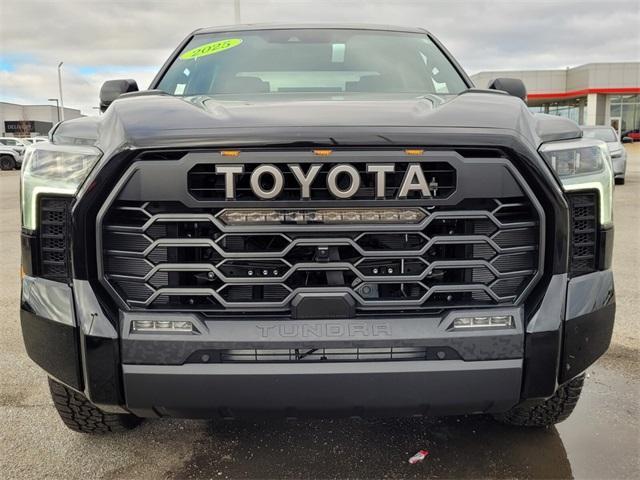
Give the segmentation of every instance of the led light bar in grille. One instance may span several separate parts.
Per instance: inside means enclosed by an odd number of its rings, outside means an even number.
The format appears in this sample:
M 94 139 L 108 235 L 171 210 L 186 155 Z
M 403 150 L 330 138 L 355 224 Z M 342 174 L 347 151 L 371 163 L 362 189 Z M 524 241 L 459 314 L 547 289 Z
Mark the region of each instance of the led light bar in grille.
M 269 209 L 225 209 L 219 217 L 226 225 L 259 225 L 282 224 L 404 224 L 410 223 L 415 224 L 419 223 L 427 216 L 420 208 L 366 208 L 356 209 L 299 209 L 291 210 Z

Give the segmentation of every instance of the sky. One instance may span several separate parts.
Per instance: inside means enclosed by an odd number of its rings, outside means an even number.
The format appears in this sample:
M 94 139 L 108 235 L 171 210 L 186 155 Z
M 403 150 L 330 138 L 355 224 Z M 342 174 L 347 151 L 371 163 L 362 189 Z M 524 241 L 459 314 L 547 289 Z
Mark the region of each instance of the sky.
M 640 61 L 640 0 L 447 0 L 240 0 L 241 23 L 306 22 L 376 23 L 424 27 L 439 38 L 470 75 L 483 70 L 563 68 L 593 62 Z M 141 88 L 147 88 L 155 73 L 179 42 L 197 27 L 234 24 L 234 0 L 0 0 L 0 101 L 30 104 L 47 104 L 47 99 L 58 97 L 57 65 L 62 60 L 63 96 L 65 107 L 80 108 L 85 115 L 95 114 L 100 86 L 105 80 L 117 78 L 134 78 Z

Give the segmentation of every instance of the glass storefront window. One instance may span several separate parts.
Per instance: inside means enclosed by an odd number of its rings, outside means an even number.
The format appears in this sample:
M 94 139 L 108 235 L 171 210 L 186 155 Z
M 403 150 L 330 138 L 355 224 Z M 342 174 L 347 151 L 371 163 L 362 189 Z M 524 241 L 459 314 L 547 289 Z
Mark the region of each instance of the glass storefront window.
M 611 104 L 610 109 L 610 117 L 619 117 L 621 114 L 621 105 L 619 104 Z
M 637 104 L 640 100 L 640 95 L 615 95 L 617 96 L 612 96 L 611 101 L 611 103 L 622 103 Z
M 610 108 L 610 118 L 620 118 L 620 131 L 622 135 L 631 131 L 640 129 L 640 95 L 617 95 L 611 97 Z
M 535 106 L 530 106 L 529 109 L 534 113 L 545 113 L 565 117 L 575 121 L 575 122 L 582 125 L 584 118 L 584 112 L 586 104 L 586 98 L 582 97 L 580 98 L 556 102 L 547 103 Z

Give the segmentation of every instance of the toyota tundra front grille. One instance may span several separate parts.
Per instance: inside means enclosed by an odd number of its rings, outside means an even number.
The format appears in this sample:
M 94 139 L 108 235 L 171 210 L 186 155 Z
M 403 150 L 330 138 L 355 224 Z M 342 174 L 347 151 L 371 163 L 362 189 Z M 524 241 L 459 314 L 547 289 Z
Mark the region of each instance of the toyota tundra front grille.
M 518 304 L 540 276 L 543 213 L 527 186 L 506 159 L 486 160 L 503 178 L 477 184 L 468 192 L 479 161 L 467 172 L 465 162 L 455 152 L 444 152 L 455 156 L 453 160 L 421 164 L 429 179 L 446 188 L 442 196 L 432 190 L 428 199 L 376 200 L 374 192 L 358 192 L 360 201 L 328 200 L 324 192 L 302 203 L 290 199 L 286 189 L 291 179 L 284 179 L 286 205 L 277 201 L 264 201 L 257 210 L 243 179 L 238 178 L 236 194 L 245 198 L 251 207 L 237 201 L 224 202 L 225 191 L 211 179 L 212 166 L 205 170 L 199 156 L 192 162 L 155 161 L 155 169 L 169 165 L 185 178 L 186 192 L 178 193 L 176 188 L 159 185 L 154 192 L 130 179 L 153 165 L 139 160 L 112 195 L 99 214 L 99 261 L 104 283 L 127 310 L 196 311 L 209 315 L 251 314 L 296 315 L 292 305 L 300 294 L 345 294 L 355 301 L 355 315 L 369 315 L 373 312 L 419 312 L 440 309 Z M 402 175 L 388 180 L 389 195 L 396 195 Z M 363 181 L 363 188 L 372 188 Z

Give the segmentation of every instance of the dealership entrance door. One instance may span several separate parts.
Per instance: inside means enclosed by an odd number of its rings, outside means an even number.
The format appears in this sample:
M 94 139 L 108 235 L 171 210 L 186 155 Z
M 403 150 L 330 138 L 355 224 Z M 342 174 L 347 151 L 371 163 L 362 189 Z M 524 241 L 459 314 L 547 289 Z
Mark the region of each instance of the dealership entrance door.
M 610 119 L 610 123 L 611 127 L 615 130 L 618 138 L 620 138 L 621 132 L 621 118 L 619 117 L 611 117 Z

